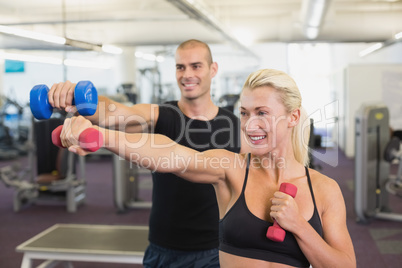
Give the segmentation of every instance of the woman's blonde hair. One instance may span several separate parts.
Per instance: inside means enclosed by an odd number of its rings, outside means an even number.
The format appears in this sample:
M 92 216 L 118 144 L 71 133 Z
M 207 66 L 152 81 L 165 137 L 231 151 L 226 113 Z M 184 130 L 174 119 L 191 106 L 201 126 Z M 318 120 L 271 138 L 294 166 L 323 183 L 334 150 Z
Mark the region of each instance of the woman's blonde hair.
M 287 112 L 290 113 L 297 109 L 300 109 L 300 118 L 298 124 L 292 129 L 292 142 L 295 159 L 305 166 L 309 165 L 308 145 L 310 134 L 310 122 L 308 119 L 307 113 L 301 105 L 302 99 L 300 92 L 294 80 L 289 75 L 284 72 L 272 69 L 263 69 L 252 73 L 248 77 L 243 87 L 243 91 L 246 89 L 254 90 L 253 89 L 266 86 L 274 88 L 278 92 Z

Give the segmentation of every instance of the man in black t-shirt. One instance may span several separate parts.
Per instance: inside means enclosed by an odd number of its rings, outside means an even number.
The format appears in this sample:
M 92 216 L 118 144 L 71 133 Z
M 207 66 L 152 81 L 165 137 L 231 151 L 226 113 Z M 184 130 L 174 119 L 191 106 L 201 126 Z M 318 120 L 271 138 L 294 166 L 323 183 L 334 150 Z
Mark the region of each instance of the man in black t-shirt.
M 219 213 L 213 185 L 193 183 L 185 180 L 173 174 L 153 172 L 153 203 L 150 220 L 150 231 L 149 238 L 151 243 L 166 248 L 189 252 L 199 251 L 205 256 L 207 250 L 215 259 L 217 264 L 213 266 L 210 259 L 210 265 L 204 267 L 218 267 L 217 251 L 218 243 L 218 225 Z M 207 121 L 192 119 L 183 114 L 178 107 L 178 101 L 163 104 L 159 108 L 159 119 L 155 127 L 155 133 L 162 134 L 185 146 L 193 148 L 199 151 L 203 151 L 214 148 L 224 148 L 234 152 L 239 152 L 239 133 L 237 119 L 234 115 L 225 109 L 220 108 L 217 115 L 212 119 Z M 147 254 L 145 260 L 147 260 L 149 254 Z M 156 267 L 152 265 L 148 267 Z
M 139 104 L 129 107 L 111 100 L 103 96 L 99 96 L 98 108 L 94 116 L 86 117 L 94 124 L 105 127 L 123 129 L 127 132 L 153 132 L 166 135 L 176 142 L 199 151 L 215 148 L 224 149 L 239 153 L 240 149 L 240 124 L 238 118 L 226 110 L 216 106 L 211 99 L 211 82 L 217 73 L 218 67 L 217 63 L 213 62 L 211 52 L 208 45 L 198 40 L 189 40 L 179 45 L 175 54 L 176 66 L 176 79 L 181 92 L 180 100 L 159 105 L 151 104 Z M 143 263 L 145 267 L 219 267 L 218 242 L 219 212 L 213 186 L 203 184 L 191 183 L 172 174 L 154 172 L 153 177 L 152 207 L 150 216 L 149 235 L 150 245 L 146 251 Z M 49 92 L 49 102 L 53 107 L 62 108 L 69 112 L 75 109 L 71 104 L 75 85 L 68 81 L 64 83 L 54 84 Z M 170 159 L 175 162 L 181 159 Z

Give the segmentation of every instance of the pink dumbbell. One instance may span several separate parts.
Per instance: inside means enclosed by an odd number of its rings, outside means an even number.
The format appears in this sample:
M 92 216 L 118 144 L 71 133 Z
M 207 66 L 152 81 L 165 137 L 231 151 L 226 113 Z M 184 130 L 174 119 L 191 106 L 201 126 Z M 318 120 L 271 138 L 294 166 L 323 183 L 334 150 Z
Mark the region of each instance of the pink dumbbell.
M 266 236 L 269 239 L 276 242 L 281 242 L 285 239 L 286 231 L 282 229 L 278 223 L 274 220 L 273 226 L 271 226 L 268 228 Z M 279 190 L 293 197 L 293 199 L 296 195 L 297 191 L 297 187 L 294 185 L 290 183 L 282 183 Z
M 87 151 L 94 152 L 98 150 L 103 144 L 103 137 L 102 133 L 97 130 L 92 128 L 89 128 L 85 130 L 80 134 L 79 139 L 80 147 Z M 59 147 L 65 148 L 62 144 L 61 142 L 60 135 L 62 131 L 63 125 L 61 125 L 52 131 L 52 140 L 53 144 Z

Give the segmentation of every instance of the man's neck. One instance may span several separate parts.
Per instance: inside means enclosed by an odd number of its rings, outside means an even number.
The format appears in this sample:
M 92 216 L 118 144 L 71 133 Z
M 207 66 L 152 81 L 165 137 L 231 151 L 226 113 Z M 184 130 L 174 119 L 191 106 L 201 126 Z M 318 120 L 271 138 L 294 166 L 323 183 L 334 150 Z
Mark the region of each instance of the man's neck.
M 208 98 L 186 99 L 182 97 L 178 102 L 178 105 L 181 111 L 188 117 L 192 119 L 195 119 L 203 121 L 207 121 L 211 120 L 216 117 L 219 109 L 212 101 L 208 95 Z

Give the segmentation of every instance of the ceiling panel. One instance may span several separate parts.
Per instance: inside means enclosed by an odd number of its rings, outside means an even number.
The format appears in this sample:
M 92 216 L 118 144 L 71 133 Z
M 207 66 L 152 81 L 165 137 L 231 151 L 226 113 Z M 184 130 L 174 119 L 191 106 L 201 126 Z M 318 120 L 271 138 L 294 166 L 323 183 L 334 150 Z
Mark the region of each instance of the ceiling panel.
M 189 38 L 196 38 L 211 43 L 228 43 L 228 37 L 184 13 L 173 4 L 174 0 L 57 0 L 0 0 L 0 25 L 11 26 L 65 37 L 95 44 L 111 44 L 123 46 L 164 45 L 177 44 Z M 372 0 L 332 0 L 323 21 L 317 38 L 311 41 L 302 34 L 302 23 L 300 15 L 303 0 L 209 0 L 199 1 L 193 0 L 198 4 L 223 26 L 227 34 L 235 36 L 242 31 L 246 34 L 240 42 L 296 42 L 313 41 L 344 42 L 368 42 L 383 41 L 402 31 L 402 1 Z M 0 49 L 59 49 L 62 47 L 23 39 L 0 33 Z

